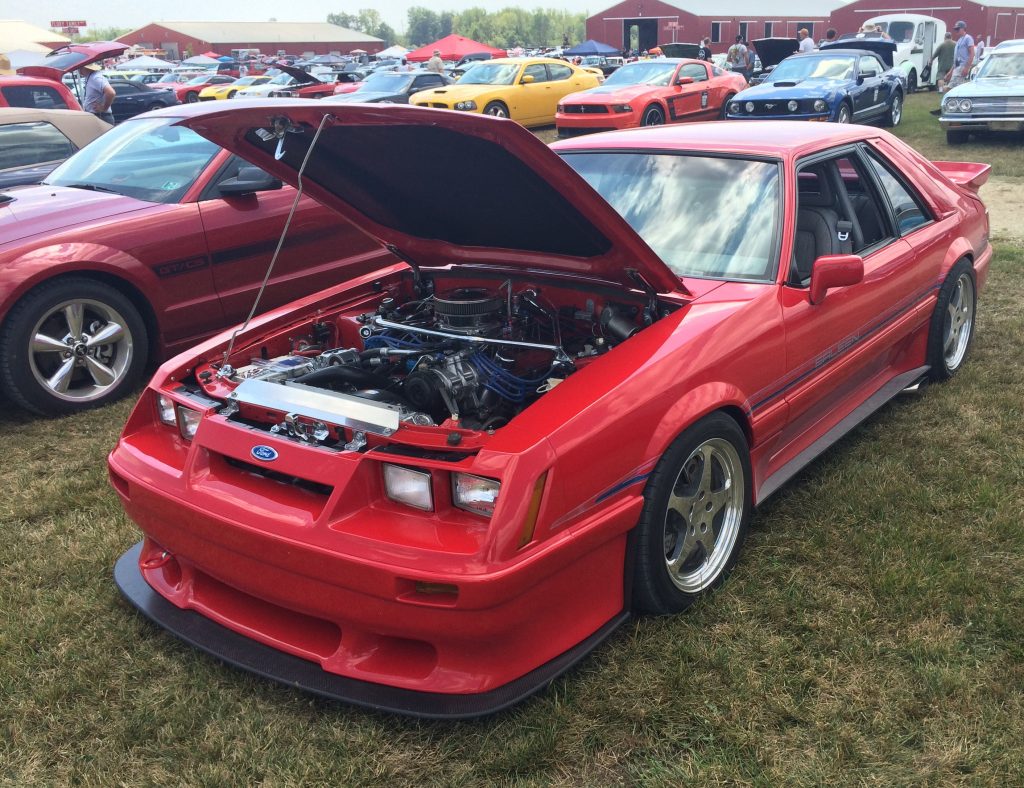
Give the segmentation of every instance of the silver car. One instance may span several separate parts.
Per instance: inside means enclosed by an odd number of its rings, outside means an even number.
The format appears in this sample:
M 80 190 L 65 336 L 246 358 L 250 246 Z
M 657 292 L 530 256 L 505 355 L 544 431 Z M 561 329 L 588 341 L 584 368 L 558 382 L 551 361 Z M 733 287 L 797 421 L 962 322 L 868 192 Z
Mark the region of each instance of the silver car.
M 987 56 L 974 79 L 949 91 L 943 100 L 940 122 L 945 129 L 948 144 L 958 144 L 966 142 L 973 131 L 1019 131 L 1024 129 L 1024 44 L 1000 45 Z

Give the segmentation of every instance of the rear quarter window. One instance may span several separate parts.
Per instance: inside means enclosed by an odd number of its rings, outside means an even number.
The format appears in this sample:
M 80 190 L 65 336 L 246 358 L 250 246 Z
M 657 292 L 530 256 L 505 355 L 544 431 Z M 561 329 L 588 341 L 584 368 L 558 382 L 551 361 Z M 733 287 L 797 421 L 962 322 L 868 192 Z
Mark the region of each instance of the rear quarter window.
M 70 108 L 59 91 L 47 86 L 24 85 L 0 86 L 0 93 L 3 97 L 6 105 L 12 107 L 48 109 L 66 109 Z

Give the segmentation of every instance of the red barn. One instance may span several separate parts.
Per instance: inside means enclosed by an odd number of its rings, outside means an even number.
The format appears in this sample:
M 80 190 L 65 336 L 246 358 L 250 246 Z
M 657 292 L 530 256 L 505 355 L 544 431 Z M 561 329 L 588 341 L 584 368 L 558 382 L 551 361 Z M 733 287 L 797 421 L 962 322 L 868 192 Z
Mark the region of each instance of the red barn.
M 697 42 L 710 35 L 715 53 L 723 51 L 740 35 L 749 40 L 773 36 L 795 36 L 798 29 L 807 28 L 815 40 L 823 38 L 827 25 L 829 6 L 810 0 L 795 0 L 781 5 L 778 12 L 755 0 L 697 0 L 687 3 L 686 9 L 656 0 L 625 0 L 587 19 L 585 36 L 617 47 L 646 50 L 658 44 L 677 42 Z
M 290 54 L 346 54 L 357 48 L 373 54 L 386 46 L 380 38 L 325 22 L 310 23 L 296 22 L 162 22 L 153 23 L 120 37 L 118 41 L 148 49 L 163 49 L 169 59 L 177 60 L 211 50 L 227 56 L 234 49 L 258 49 L 263 54 L 273 55 L 282 50 Z
M 877 16 L 895 13 L 911 13 L 932 16 L 943 20 L 950 31 L 959 19 L 967 22 L 969 32 L 976 40 L 980 38 L 994 44 L 1007 39 L 1024 38 L 1024 5 L 983 5 L 971 0 L 954 0 L 950 2 L 914 2 L 901 4 L 898 0 L 856 0 L 832 11 L 830 24 L 842 33 L 856 31 L 865 20 Z

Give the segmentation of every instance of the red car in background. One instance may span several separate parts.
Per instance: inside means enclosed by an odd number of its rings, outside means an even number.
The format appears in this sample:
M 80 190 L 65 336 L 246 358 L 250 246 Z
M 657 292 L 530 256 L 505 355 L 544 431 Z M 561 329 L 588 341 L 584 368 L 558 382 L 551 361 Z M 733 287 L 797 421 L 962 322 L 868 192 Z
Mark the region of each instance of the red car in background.
M 122 592 L 152 620 L 224 660 L 308 690 L 372 707 L 426 716 L 457 717 L 496 711 L 547 685 L 635 612 L 679 613 L 720 585 L 738 560 L 753 508 L 891 397 L 921 380 L 945 381 L 962 367 L 974 333 L 977 299 L 992 258 L 986 209 L 977 195 L 988 165 L 929 162 L 894 136 L 872 127 L 798 123 L 688 124 L 545 144 L 517 124 L 480 115 L 377 105 L 292 103 L 228 109 L 210 106 L 180 122 L 291 183 L 301 166 L 309 193 L 392 249 L 401 261 L 264 315 L 231 340 L 225 333 L 164 364 L 141 398 L 109 460 L 111 482 L 145 539 L 121 558 L 114 573 Z
M 342 95 L 354 92 L 361 87 L 365 78 L 363 74 L 359 72 L 341 72 L 336 75 L 336 80 L 334 86 L 333 95 Z
M 184 83 L 174 85 L 174 91 L 179 103 L 197 103 L 200 99 L 200 93 L 207 87 L 230 84 L 236 81 L 237 77 L 226 74 L 209 73 L 197 76 Z
M 288 86 L 272 91 L 269 95 L 276 98 L 306 98 L 317 99 L 336 94 L 334 81 L 326 82 L 322 81 L 317 77 L 299 68 L 283 64 L 276 64 L 275 67 L 294 78 L 296 82 Z
M 18 68 L 17 75 L 0 75 L 0 106 L 42 109 L 82 109 L 73 91 L 61 81 L 64 76 L 88 64 L 119 55 L 127 49 L 127 45 L 115 42 L 96 42 L 85 44 L 71 44 L 51 51 L 40 64 Z M 72 79 L 79 80 L 76 74 Z
M 660 58 L 626 64 L 614 71 L 601 86 L 566 96 L 559 104 L 555 118 L 558 134 L 563 137 L 600 131 L 722 118 L 727 101 L 748 85 L 741 74 L 724 70 L 702 60 Z
M 150 360 L 167 357 L 244 318 L 252 306 L 296 193 L 291 188 L 186 128 L 175 125 L 184 105 L 123 122 L 57 167 L 43 185 L 13 189 L 0 195 L 0 386 L 12 401 L 39 414 L 60 414 L 104 404 L 132 391 Z M 302 199 L 260 306 L 266 310 L 380 265 L 389 257 L 380 246 L 311 199 Z

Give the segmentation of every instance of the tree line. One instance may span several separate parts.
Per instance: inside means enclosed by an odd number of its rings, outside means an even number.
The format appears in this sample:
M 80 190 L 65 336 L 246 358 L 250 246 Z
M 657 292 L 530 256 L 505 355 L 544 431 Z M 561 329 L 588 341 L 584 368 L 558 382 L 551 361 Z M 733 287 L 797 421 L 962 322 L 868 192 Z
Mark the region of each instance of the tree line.
M 586 14 L 571 13 L 558 9 L 544 9 L 528 10 L 511 7 L 492 12 L 478 6 L 461 11 L 437 11 L 421 6 L 413 6 L 407 11 L 407 27 L 405 35 L 398 35 L 381 17 L 376 9 L 362 9 L 355 13 L 329 13 L 326 21 L 383 39 L 387 45 L 398 43 L 408 46 L 421 46 L 453 33 L 499 48 L 557 46 L 566 42 L 577 43 L 584 39 Z

